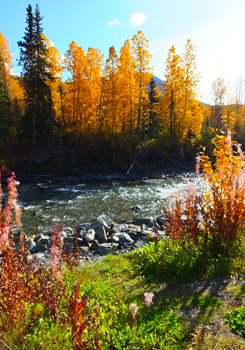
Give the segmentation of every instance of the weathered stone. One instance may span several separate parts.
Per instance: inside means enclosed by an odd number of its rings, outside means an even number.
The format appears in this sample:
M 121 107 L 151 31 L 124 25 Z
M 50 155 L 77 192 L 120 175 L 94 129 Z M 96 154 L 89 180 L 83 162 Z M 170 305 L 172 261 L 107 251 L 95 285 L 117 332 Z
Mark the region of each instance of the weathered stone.
M 135 242 L 134 246 L 136 249 L 141 248 L 144 246 L 147 246 L 148 244 L 146 240 L 142 238 L 140 238 Z
M 115 243 L 119 244 L 119 238 L 120 232 L 116 232 L 118 233 L 113 233 L 110 238 L 111 239 L 111 243 Z
M 80 232 L 82 234 L 85 230 L 86 232 L 86 227 L 90 225 L 89 223 L 82 223 L 84 224 L 80 224 L 76 226 L 76 229 L 79 236 Z
M 153 218 L 134 218 L 133 221 L 134 224 L 137 225 L 141 226 L 142 225 L 147 225 L 145 226 L 149 227 L 149 225 L 153 225 Z
M 111 235 L 115 233 L 120 233 L 120 230 L 118 226 L 117 225 L 113 226 L 110 230 L 110 235 Z
M 39 246 L 37 241 L 37 252 L 44 252 L 48 250 L 48 249 L 47 245 L 41 244 Z
M 118 247 L 118 244 L 114 243 L 102 243 L 104 244 L 100 244 L 97 249 L 97 253 L 102 256 L 110 253 L 115 251 Z
M 35 241 L 35 238 L 34 240 L 38 246 L 43 245 L 47 245 L 49 242 L 49 237 L 42 234 L 41 234 L 39 239 Z
M 63 239 L 63 243 L 66 244 L 67 243 L 72 244 L 73 240 L 73 237 L 71 236 L 67 237 L 64 237 Z
M 70 254 L 73 247 L 73 245 L 69 243 L 65 243 L 64 246 L 64 251 L 66 255 Z
M 144 230 L 139 233 L 138 232 L 138 236 L 141 236 L 146 237 L 148 235 L 153 233 L 152 230 L 148 229 L 147 229 L 145 230 Z
M 135 241 L 139 238 L 138 233 L 134 231 L 127 231 L 127 233 L 130 237 L 132 239 Z
M 31 254 L 34 254 L 38 252 L 38 249 L 36 244 L 29 249 L 29 250 Z
M 107 242 L 107 238 L 106 231 L 104 227 L 105 226 L 102 226 L 98 228 L 95 233 L 95 239 L 98 240 L 99 244 L 105 243 Z
M 139 206 L 139 205 L 135 205 L 131 207 L 131 210 L 136 211 L 142 211 L 142 207 Z
M 44 235 L 40 233 L 41 234 L 36 235 L 34 238 L 34 242 L 37 242 L 43 235 L 44 237 Z
M 119 242 L 120 246 L 124 248 L 125 249 L 127 249 L 133 246 L 134 244 L 134 240 L 132 240 L 130 236 L 126 233 L 122 233 L 118 236 L 119 238 Z
M 141 227 L 138 225 L 133 224 L 129 224 L 127 230 L 128 231 L 142 232 L 141 231 Z
M 118 224 L 127 224 L 128 223 L 127 220 L 122 219 L 118 221 Z
M 62 229 L 61 234 L 63 237 L 72 237 L 74 234 L 73 229 L 70 227 L 66 227 Z
M 99 245 L 99 242 L 96 240 L 95 240 L 91 243 L 90 248 L 92 250 L 97 250 Z
M 26 244 L 29 248 L 29 249 L 33 247 L 35 244 L 34 240 L 30 238 L 29 238 L 27 239 L 26 240 Z
M 161 216 L 158 216 L 156 220 L 157 224 L 161 227 L 164 226 L 164 219 L 163 215 L 159 215 Z
M 79 247 L 84 246 L 85 243 L 84 238 L 79 238 L 78 236 L 77 243 Z
M 83 238 L 84 240 L 88 245 L 88 243 L 92 243 L 95 238 L 95 233 L 94 229 L 90 229 L 84 234 Z
M 106 232 L 109 232 L 110 229 L 107 224 L 104 220 L 97 220 L 95 221 L 91 224 L 88 226 L 86 226 L 86 231 L 88 231 L 92 229 L 95 231 L 99 229 L 98 228 L 102 227 L 103 226 L 105 228 Z

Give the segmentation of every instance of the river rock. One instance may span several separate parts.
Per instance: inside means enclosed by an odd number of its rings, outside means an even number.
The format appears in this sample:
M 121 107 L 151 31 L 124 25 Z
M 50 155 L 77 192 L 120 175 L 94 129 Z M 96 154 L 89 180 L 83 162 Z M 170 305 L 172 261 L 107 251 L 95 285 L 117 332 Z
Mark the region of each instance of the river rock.
M 95 237 L 95 230 L 93 229 L 89 229 L 84 235 L 82 238 L 83 238 L 86 244 L 91 243 L 94 241 Z
M 153 231 L 152 233 L 152 230 L 148 229 L 144 230 L 142 230 L 139 234 L 138 232 L 138 236 L 146 237 L 148 235 L 152 235 Z
M 80 224 L 76 226 L 76 228 L 78 235 L 82 235 L 84 231 L 85 232 L 86 231 L 86 227 L 91 225 L 88 223 L 82 223 L 84 224 Z
M 148 227 L 152 227 L 153 225 L 153 218 L 134 218 L 133 221 L 134 224 L 137 225 L 141 226 L 142 225 L 146 225 Z
M 73 243 L 73 237 L 71 236 L 67 236 L 69 237 L 64 237 L 63 239 L 63 243 L 66 244 L 66 243 L 71 244 Z
M 104 244 L 99 244 L 98 248 L 97 249 L 97 253 L 102 256 L 108 254 L 117 250 L 118 246 L 118 244 L 114 243 L 102 243 Z
M 37 247 L 37 252 L 44 252 L 48 251 L 48 249 L 47 245 L 42 244 L 38 244 L 38 241 L 36 245 Z
M 144 246 L 148 246 L 148 244 L 144 238 L 143 237 L 139 237 L 137 241 L 135 242 L 134 246 L 136 249 L 141 248 Z
M 128 224 L 127 232 L 128 231 L 142 232 L 140 231 L 142 230 L 141 227 L 138 225 L 136 225 L 132 223 L 130 224 Z
M 105 243 L 107 242 L 107 238 L 106 231 L 104 227 L 105 226 L 102 226 L 98 228 L 95 233 L 95 239 L 98 240 L 99 244 Z
M 74 235 L 73 228 L 69 227 L 66 227 L 62 229 L 61 234 L 63 237 L 72 237 Z
M 131 210 L 134 211 L 142 211 L 142 207 L 139 206 L 139 205 L 135 205 L 131 207 Z
M 106 232 L 109 232 L 110 229 L 106 222 L 103 220 L 98 219 L 88 226 L 85 227 L 86 231 L 88 231 L 92 229 L 95 231 L 96 231 L 101 227 L 103 226 L 105 228 Z
M 116 232 L 112 234 L 110 238 L 111 243 L 115 243 L 119 244 L 119 235 L 122 233 L 118 232 Z
M 33 239 L 32 238 L 28 238 L 27 240 L 26 238 L 26 244 L 30 250 L 34 245 L 35 247 L 35 243 Z
M 95 240 L 91 243 L 90 248 L 92 250 L 97 250 L 99 245 L 99 242 L 96 240 Z
M 38 248 L 36 244 L 29 249 L 29 250 L 31 254 L 36 254 L 38 252 Z
M 124 248 L 124 249 L 128 249 L 134 245 L 134 240 L 132 240 L 130 236 L 126 233 L 120 233 L 122 234 L 118 235 L 119 241 L 120 246 Z
M 127 224 L 128 223 L 127 220 L 122 219 L 118 221 L 118 224 Z
M 34 243 L 35 241 L 38 246 L 43 245 L 47 245 L 49 242 L 49 237 L 42 234 L 40 234 L 38 239 L 36 241 L 35 239 L 37 236 L 34 238 Z
M 135 241 L 139 238 L 138 233 L 134 231 L 127 231 L 127 233 L 130 237 L 132 239 Z

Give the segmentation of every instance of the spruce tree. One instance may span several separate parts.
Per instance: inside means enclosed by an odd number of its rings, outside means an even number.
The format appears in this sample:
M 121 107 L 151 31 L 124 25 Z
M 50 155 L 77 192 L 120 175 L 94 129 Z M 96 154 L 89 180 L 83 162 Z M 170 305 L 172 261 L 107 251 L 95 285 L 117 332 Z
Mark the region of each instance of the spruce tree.
M 26 111 L 23 122 L 23 133 L 25 138 L 29 141 L 32 140 L 33 147 L 39 146 L 48 140 L 52 136 L 53 120 L 53 114 L 51 94 L 50 88 L 47 84 L 47 79 L 53 79 L 48 72 L 48 67 L 49 65 L 46 58 L 47 54 L 47 50 L 42 37 L 43 30 L 41 26 L 42 19 L 38 5 L 36 5 L 35 13 L 33 16 L 32 7 L 30 4 L 27 9 L 27 16 L 26 21 L 27 25 L 25 34 L 22 41 L 17 42 L 20 49 L 20 57 L 19 64 L 22 65 L 22 75 L 25 92 Z
M 160 98 L 161 95 L 157 87 L 157 84 L 155 80 L 153 75 L 150 81 L 148 92 L 149 104 L 149 108 L 148 106 L 149 112 L 149 118 L 148 120 L 149 124 L 149 128 L 148 130 L 150 139 L 155 136 L 154 135 L 154 131 L 155 132 L 157 128 L 159 123 L 158 118 L 158 105 Z
M 8 134 L 9 133 L 10 119 L 10 103 L 7 86 L 4 77 L 4 65 L 3 61 L 0 56 L 0 135 L 1 139 L 5 138 Z

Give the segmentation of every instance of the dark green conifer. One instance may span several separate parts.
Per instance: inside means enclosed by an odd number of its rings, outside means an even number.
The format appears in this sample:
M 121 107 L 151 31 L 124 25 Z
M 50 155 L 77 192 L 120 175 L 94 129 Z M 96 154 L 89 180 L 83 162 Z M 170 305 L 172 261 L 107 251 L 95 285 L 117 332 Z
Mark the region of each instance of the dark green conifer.
M 53 114 L 52 101 L 50 88 L 47 84 L 47 79 L 53 79 L 48 72 L 48 67 L 49 65 L 46 58 L 47 54 L 47 50 L 42 37 L 43 30 L 41 26 L 42 18 L 37 4 L 34 16 L 30 4 L 27 9 L 27 17 L 26 21 L 27 25 L 25 34 L 22 41 L 17 42 L 20 48 L 20 57 L 19 64 L 22 65 L 22 74 L 25 91 L 26 112 L 23 121 L 23 134 L 26 140 L 30 141 L 31 139 L 34 147 L 44 144 L 52 136 L 53 122 L 54 115 Z
M 4 70 L 5 70 L 3 61 L 0 56 L 0 138 L 3 139 L 7 136 L 8 136 L 10 123 L 10 101 L 6 82 L 4 78 Z

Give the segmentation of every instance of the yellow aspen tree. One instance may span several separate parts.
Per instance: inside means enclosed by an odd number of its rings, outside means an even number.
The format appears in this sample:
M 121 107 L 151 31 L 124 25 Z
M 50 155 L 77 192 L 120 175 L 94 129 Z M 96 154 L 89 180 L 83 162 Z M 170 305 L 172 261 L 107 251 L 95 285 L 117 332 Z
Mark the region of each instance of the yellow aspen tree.
M 100 50 L 92 48 L 89 48 L 87 54 L 86 53 L 87 63 L 85 73 L 87 84 L 86 91 L 87 89 L 86 117 L 86 121 L 85 121 L 88 133 L 99 129 L 100 119 L 102 118 L 101 114 L 102 106 L 101 107 L 102 101 L 102 74 L 103 56 Z
M 104 114 L 106 129 L 114 133 L 119 131 L 118 125 L 119 119 L 119 108 L 118 101 L 119 103 L 118 94 L 119 86 L 118 81 L 118 77 L 117 73 L 119 60 L 114 47 L 110 47 L 109 52 L 109 57 L 106 61 L 103 73 L 104 80 L 103 84 L 105 103 L 105 109 Z
M 137 88 L 137 126 L 136 131 L 139 135 L 143 116 L 143 111 L 145 111 L 148 100 L 148 96 L 147 85 L 149 84 L 151 77 L 151 72 L 149 66 L 150 60 L 152 57 L 148 50 L 148 41 L 145 37 L 142 31 L 138 31 L 137 35 L 134 35 L 131 40 L 132 44 L 132 51 L 133 57 L 135 64 L 135 69 L 136 75 L 135 73 Z
M 9 48 L 9 41 L 0 30 L 0 61 L 2 62 L 1 67 L 2 67 L 1 72 L 2 77 L 7 90 L 7 94 L 10 102 L 10 111 L 11 117 L 14 123 L 12 126 L 12 132 L 15 134 L 16 125 L 20 124 L 20 120 L 24 112 L 24 90 L 21 84 L 21 79 L 12 75 L 12 54 Z
M 43 39 L 48 51 L 47 50 L 47 55 L 46 59 L 49 64 L 48 70 L 53 78 L 52 80 L 50 79 L 47 80 L 47 84 L 49 85 L 51 92 L 53 107 L 55 111 L 56 119 L 60 121 L 64 126 L 66 125 L 65 116 L 63 112 L 62 105 L 62 97 L 61 93 L 62 85 L 62 74 L 65 68 L 63 60 L 58 50 L 46 36 L 42 34 Z
M 185 52 L 182 56 L 183 84 L 183 104 L 180 112 L 179 119 L 179 135 L 182 139 L 186 136 L 188 131 L 192 134 L 197 135 L 201 132 L 202 127 L 203 123 L 203 109 L 200 102 L 197 101 L 198 93 L 198 85 L 200 81 L 200 76 L 196 72 L 196 47 L 192 44 L 191 40 L 187 40 L 187 43 L 185 47 Z
M 163 83 L 162 87 L 163 95 L 160 103 L 161 113 L 161 117 L 164 124 L 169 127 L 170 137 L 172 137 L 177 128 L 177 124 L 178 114 L 180 107 L 181 98 L 182 98 L 180 90 L 183 86 L 183 73 L 181 64 L 182 62 L 181 58 L 177 53 L 173 44 L 168 53 L 166 61 L 166 68 L 164 74 Z
M 214 81 L 212 85 L 213 101 L 214 103 L 212 111 L 212 127 L 216 129 L 221 129 L 223 112 L 225 100 L 227 89 L 224 79 L 220 78 L 219 78 Z
M 137 92 L 136 87 L 136 77 L 134 60 L 131 52 L 131 48 L 130 41 L 127 39 L 124 44 L 120 51 L 119 63 L 118 70 L 118 84 L 120 88 L 118 92 L 119 96 L 119 100 L 120 124 L 121 132 L 125 132 L 130 131 L 131 135 L 135 126 L 137 106 L 136 105 Z
M 70 122 L 76 130 L 77 129 L 84 130 L 86 123 L 86 109 L 84 100 L 86 99 L 87 90 L 87 86 L 85 77 L 87 66 L 87 58 L 83 51 L 82 47 L 80 47 L 73 41 L 70 45 L 68 50 L 66 54 L 66 68 L 70 73 L 72 77 L 68 79 L 67 86 L 67 91 L 65 100 L 64 105 L 65 105 L 66 116 L 69 112 L 70 116 Z M 67 107 L 69 111 L 66 111 Z
M 9 40 L 6 38 L 0 30 L 0 57 L 2 60 L 4 64 L 5 74 L 10 74 L 12 67 L 12 54 L 9 48 Z

